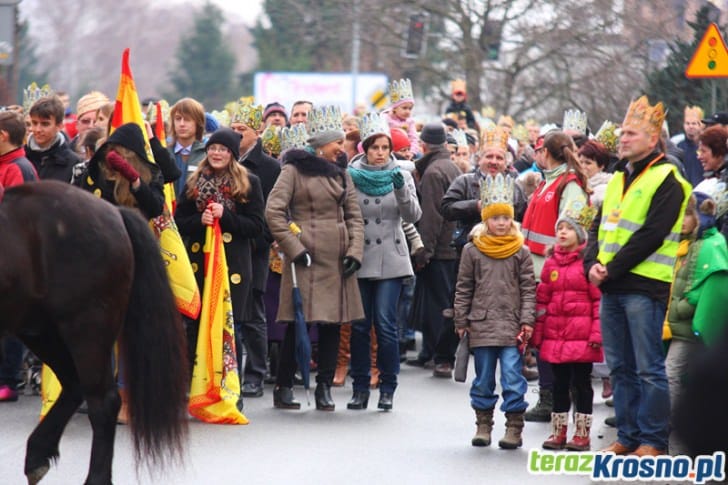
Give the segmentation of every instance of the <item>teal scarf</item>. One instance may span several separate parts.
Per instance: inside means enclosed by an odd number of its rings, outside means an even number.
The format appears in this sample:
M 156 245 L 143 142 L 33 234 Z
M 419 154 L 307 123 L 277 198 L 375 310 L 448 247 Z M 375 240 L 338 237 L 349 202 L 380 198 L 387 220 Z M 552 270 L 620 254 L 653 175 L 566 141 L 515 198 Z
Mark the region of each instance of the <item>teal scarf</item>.
M 370 196 L 382 196 L 388 194 L 394 190 L 392 179 L 394 173 L 399 171 L 399 167 L 389 170 L 368 170 L 349 167 L 348 170 L 357 189 Z

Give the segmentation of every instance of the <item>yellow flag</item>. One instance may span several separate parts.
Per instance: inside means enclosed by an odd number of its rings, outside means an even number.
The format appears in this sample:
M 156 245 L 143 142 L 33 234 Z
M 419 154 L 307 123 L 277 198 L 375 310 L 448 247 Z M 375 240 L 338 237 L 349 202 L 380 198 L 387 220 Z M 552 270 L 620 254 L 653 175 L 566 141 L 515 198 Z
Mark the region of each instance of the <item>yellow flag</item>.
M 41 398 L 42 406 L 40 414 L 40 419 L 42 420 L 50 410 L 57 400 L 61 392 L 62 387 L 55 374 L 47 365 L 43 364 L 41 372 Z
M 207 227 L 206 240 L 203 249 L 205 256 L 205 277 L 196 353 L 191 385 L 189 407 L 190 414 L 203 421 L 211 423 L 238 424 L 248 424 L 248 419 L 236 408 L 240 395 L 240 386 L 235 347 L 233 312 L 225 253 L 219 223 L 216 218 L 214 225 Z

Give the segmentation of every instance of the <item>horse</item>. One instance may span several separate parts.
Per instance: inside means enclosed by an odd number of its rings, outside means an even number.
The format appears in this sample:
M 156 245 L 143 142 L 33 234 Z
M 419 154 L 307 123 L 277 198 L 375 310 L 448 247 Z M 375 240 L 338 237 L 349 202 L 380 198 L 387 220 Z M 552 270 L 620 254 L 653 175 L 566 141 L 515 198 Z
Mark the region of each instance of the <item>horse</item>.
M 129 401 L 130 426 L 137 465 L 144 463 L 151 472 L 156 467 L 182 461 L 187 440 L 186 394 L 189 383 L 185 336 L 157 241 L 146 221 L 132 209 L 116 207 L 85 191 L 62 182 L 42 181 L 6 188 L 0 208 L 0 334 L 14 334 L 54 372 L 62 385 L 62 392 L 52 408 L 32 432 L 27 442 L 24 472 L 30 485 L 38 484 L 59 456 L 59 442 L 65 426 L 85 397 L 92 430 L 92 447 L 86 485 L 111 484 L 114 437 L 121 400 L 113 374 L 112 355 L 114 345 L 118 340 L 120 369 Z

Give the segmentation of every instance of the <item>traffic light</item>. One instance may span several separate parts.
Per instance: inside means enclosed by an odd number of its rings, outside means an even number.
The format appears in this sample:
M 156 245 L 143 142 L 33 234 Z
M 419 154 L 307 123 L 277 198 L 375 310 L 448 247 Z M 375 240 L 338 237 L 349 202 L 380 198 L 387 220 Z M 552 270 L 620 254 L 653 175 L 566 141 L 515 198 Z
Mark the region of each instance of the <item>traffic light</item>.
M 421 14 L 410 15 L 407 39 L 404 57 L 417 58 L 422 54 L 425 44 L 426 16 Z
M 486 50 L 487 54 L 486 56 L 487 60 L 497 61 L 499 59 L 499 55 L 501 44 L 501 39 L 503 22 L 501 21 L 488 19 L 484 22 L 485 37 L 484 35 L 485 45 L 481 46 Z

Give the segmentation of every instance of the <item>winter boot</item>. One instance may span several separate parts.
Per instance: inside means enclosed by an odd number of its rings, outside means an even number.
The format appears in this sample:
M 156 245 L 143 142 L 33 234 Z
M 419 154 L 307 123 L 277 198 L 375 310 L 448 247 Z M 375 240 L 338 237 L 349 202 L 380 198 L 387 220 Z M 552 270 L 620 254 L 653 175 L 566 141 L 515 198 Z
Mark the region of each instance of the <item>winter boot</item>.
M 335 387 L 340 387 L 344 385 L 348 369 L 350 358 L 350 340 L 352 328 L 352 323 L 345 323 L 341 325 L 340 334 L 340 340 L 337 358 L 337 362 L 332 385 Z
M 542 445 L 543 449 L 558 450 L 563 449 L 566 443 L 567 435 L 568 411 L 564 413 L 551 413 L 551 425 L 552 433 Z
M 499 447 L 506 449 L 515 449 L 522 446 L 522 430 L 524 426 L 524 412 L 518 413 L 506 413 L 506 431 L 504 437 L 499 442 Z
M 493 418 L 493 409 L 485 410 L 475 409 L 477 430 L 475 435 L 471 441 L 472 446 L 478 446 L 482 447 L 491 445 L 491 437 L 492 427 L 494 423 Z
M 576 429 L 573 438 L 565 445 L 567 450 L 576 451 L 590 451 L 590 430 L 592 423 L 592 414 L 575 413 L 575 419 Z
M 524 416 L 526 421 L 535 422 L 548 422 L 550 421 L 553 405 L 553 398 L 551 389 L 543 388 L 539 388 L 539 399 L 536 405 L 526 412 Z

